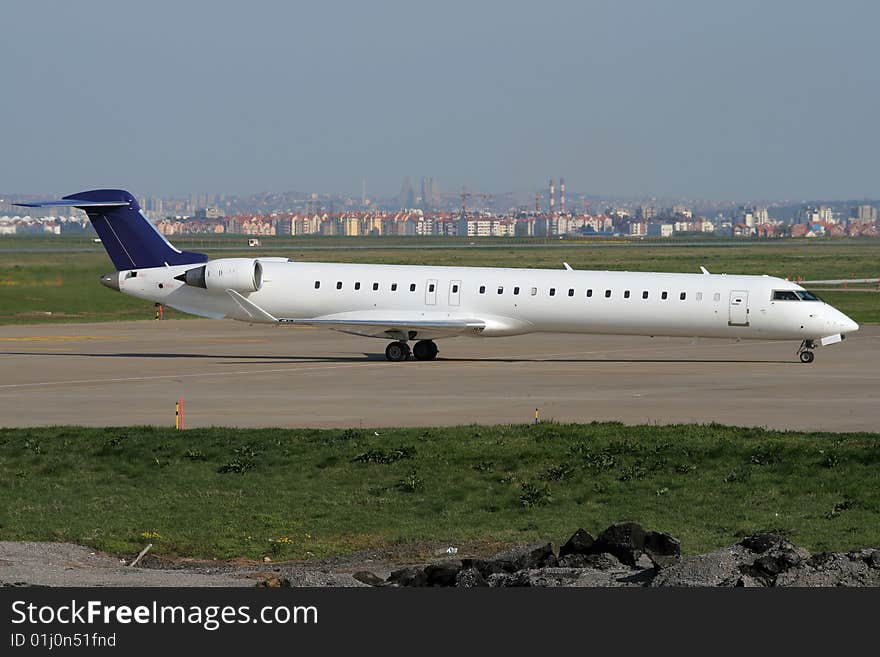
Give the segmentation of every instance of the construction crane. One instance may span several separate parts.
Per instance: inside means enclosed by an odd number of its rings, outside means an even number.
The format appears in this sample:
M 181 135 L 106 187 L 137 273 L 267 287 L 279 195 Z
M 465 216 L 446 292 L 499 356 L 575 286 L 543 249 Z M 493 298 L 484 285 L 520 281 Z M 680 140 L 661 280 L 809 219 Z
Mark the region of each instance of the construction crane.
M 459 195 L 462 203 L 462 216 L 466 215 L 467 211 L 467 199 L 473 197 L 481 199 L 486 203 L 490 203 L 492 198 L 490 194 L 474 192 L 468 191 L 466 187 L 462 187 L 462 190 Z

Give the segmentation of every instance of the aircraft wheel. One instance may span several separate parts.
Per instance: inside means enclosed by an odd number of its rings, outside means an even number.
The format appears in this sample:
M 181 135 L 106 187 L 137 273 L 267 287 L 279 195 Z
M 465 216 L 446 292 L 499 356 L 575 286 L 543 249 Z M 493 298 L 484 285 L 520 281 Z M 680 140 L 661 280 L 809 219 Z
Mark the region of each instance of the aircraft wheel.
M 439 352 L 437 344 L 430 340 L 421 340 L 414 345 L 412 353 L 416 360 L 433 360 Z
M 812 351 L 806 350 L 800 353 L 799 358 L 802 363 L 812 363 L 814 360 L 814 354 Z
M 406 342 L 396 341 L 388 344 L 385 351 L 387 361 L 398 362 L 407 360 L 410 355 L 410 349 Z

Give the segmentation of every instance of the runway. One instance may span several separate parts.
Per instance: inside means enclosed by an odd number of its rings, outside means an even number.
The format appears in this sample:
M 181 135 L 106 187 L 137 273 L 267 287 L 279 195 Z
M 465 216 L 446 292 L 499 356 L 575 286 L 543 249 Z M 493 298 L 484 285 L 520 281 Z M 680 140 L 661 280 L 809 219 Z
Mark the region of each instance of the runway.
M 880 427 L 880 325 L 868 325 L 841 344 L 816 350 L 816 361 L 808 366 L 795 361 L 796 343 L 568 335 L 538 335 L 493 339 L 462 338 L 439 341 L 440 355 L 434 362 L 387 363 L 383 357 L 385 342 L 315 329 L 248 325 L 232 321 L 172 320 L 134 322 L 0 327 L 0 426 L 173 424 L 175 400 L 184 397 L 186 428 L 213 426 L 352 427 L 415 426 L 532 422 L 537 407 L 542 420 L 573 422 L 615 419 L 629 424 L 705 422 L 802 430 L 875 431 Z

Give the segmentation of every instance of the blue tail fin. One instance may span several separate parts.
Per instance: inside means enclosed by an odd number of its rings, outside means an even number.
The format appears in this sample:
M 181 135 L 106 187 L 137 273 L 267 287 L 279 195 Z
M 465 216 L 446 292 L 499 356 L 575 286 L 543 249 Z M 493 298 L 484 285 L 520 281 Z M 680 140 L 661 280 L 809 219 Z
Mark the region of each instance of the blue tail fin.
M 143 214 L 137 201 L 129 192 L 123 190 L 103 189 L 82 192 L 64 197 L 62 200 L 17 204 L 29 207 L 64 206 L 82 208 L 87 214 L 116 269 L 122 270 L 205 263 L 209 258 L 204 254 L 181 251 L 172 246 Z

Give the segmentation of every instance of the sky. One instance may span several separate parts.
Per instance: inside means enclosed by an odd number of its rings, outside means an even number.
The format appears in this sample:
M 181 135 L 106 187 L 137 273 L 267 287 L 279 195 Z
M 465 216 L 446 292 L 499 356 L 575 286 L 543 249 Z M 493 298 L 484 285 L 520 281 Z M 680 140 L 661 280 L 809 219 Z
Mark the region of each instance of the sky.
M 880 3 L 871 1 L 705 0 L 600 0 L 521 2 L 468 1 L 246 2 L 4 0 L 0 38 L 0 191 L 21 193 L 72 192 L 93 187 L 120 187 L 157 195 L 298 190 L 359 195 L 365 178 L 369 197 L 396 196 L 405 177 L 433 176 L 445 192 L 462 187 L 494 193 L 534 193 L 562 175 L 570 191 L 624 197 L 675 197 L 723 200 L 880 198 L 880 30 Z

